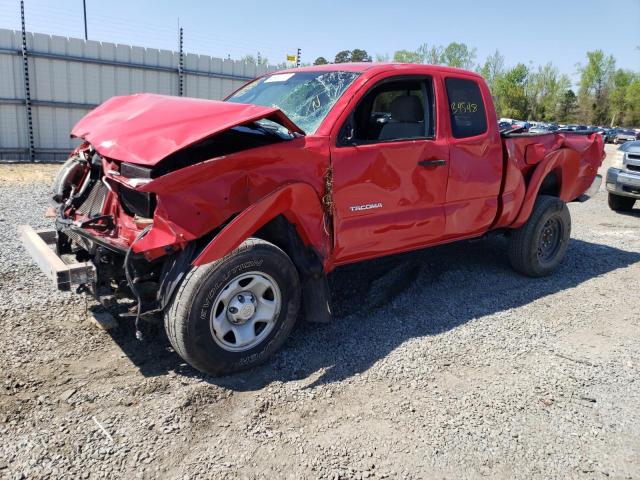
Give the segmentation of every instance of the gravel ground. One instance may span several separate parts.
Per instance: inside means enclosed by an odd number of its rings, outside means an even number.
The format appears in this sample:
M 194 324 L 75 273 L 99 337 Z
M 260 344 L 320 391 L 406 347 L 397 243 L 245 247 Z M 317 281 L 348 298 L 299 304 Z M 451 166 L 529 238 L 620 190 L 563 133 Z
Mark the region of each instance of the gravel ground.
M 107 333 L 87 322 L 85 298 L 55 291 L 31 262 L 15 238 L 17 224 L 48 225 L 41 214 L 48 195 L 47 175 L 16 175 L 20 167 L 0 166 L 0 369 L 0 477 L 5 478 L 459 478 L 640 478 L 640 289 L 640 209 L 626 216 L 609 211 L 604 192 L 585 204 L 570 204 L 573 223 L 572 243 L 562 267 L 553 277 L 533 280 L 516 275 L 509 267 L 502 237 L 446 246 L 342 268 L 331 276 L 336 321 L 329 325 L 299 324 L 290 341 L 267 365 L 245 373 L 221 378 L 205 377 L 189 367 L 171 350 L 162 332 L 146 344 L 136 341 L 130 324 Z

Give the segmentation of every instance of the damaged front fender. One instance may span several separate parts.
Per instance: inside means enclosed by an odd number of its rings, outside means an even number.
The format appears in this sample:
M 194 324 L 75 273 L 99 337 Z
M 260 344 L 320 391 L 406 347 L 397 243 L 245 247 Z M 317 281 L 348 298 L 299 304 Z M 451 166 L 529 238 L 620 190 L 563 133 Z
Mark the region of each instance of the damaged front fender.
M 245 210 L 224 227 L 204 249 L 193 262 L 194 266 L 204 265 L 223 257 L 239 246 L 246 239 L 270 221 L 279 215 L 283 215 L 288 221 L 294 225 L 299 236 L 307 246 L 313 246 L 322 257 L 326 257 L 329 237 L 324 230 L 324 210 L 314 188 L 307 184 L 301 183 L 293 183 L 280 188 Z

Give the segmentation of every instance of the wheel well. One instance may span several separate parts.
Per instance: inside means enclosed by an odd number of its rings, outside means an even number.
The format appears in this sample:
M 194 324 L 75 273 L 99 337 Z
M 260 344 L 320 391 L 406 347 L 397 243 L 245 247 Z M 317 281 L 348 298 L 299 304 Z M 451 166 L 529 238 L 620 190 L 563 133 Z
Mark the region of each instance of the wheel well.
M 558 197 L 560 196 L 560 182 L 558 177 L 555 172 L 550 172 L 544 179 L 541 185 L 539 190 L 538 195 L 546 195 Z
M 280 248 L 289 256 L 301 275 L 305 277 L 323 275 L 323 267 L 322 260 L 318 252 L 312 247 L 305 246 L 294 225 L 283 215 L 279 215 L 263 226 L 256 232 L 252 236 L 272 243 Z
M 301 278 L 303 303 L 305 317 L 308 322 L 326 323 L 331 321 L 330 292 L 327 278 L 324 272 L 322 257 L 313 246 L 305 246 L 294 225 L 290 222 L 283 215 L 279 215 L 258 230 L 253 236 L 270 242 L 282 249 L 290 258 L 298 271 Z

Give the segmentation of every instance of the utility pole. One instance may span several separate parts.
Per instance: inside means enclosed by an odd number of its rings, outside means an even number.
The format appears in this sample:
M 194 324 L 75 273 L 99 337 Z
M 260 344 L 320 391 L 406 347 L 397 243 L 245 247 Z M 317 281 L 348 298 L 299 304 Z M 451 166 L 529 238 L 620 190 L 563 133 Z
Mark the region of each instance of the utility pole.
M 179 84 L 179 96 L 184 96 L 184 61 L 183 38 L 183 28 L 179 26 L 179 62 L 178 66 Z
M 301 48 L 299 48 L 297 49 L 296 64 L 296 68 L 299 68 L 301 64 Z
M 21 0 L 20 4 L 21 8 L 22 48 L 23 70 L 23 82 L 25 101 L 25 110 L 27 122 L 27 136 L 29 160 L 33 162 L 35 158 L 34 133 L 33 128 L 32 109 L 30 89 L 29 68 L 25 19 L 24 4 L 24 0 Z
M 83 0 L 83 4 L 84 24 L 84 33 L 85 41 L 88 40 L 87 20 L 86 4 L 86 0 Z

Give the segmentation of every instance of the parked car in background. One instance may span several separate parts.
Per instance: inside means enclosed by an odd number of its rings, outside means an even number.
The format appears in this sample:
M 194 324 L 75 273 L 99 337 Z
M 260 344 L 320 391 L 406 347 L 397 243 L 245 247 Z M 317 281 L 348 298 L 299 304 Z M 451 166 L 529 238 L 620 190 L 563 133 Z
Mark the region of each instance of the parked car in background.
M 533 126 L 529 129 L 529 133 L 551 133 L 551 130 L 546 126 L 542 124 L 537 124 L 539 125 Z
M 611 128 L 607 130 L 607 131 L 603 136 L 603 140 L 607 143 L 613 143 L 613 138 L 617 133 L 619 129 L 617 128 Z
M 525 121 L 515 120 L 514 123 L 514 128 L 518 128 L 523 129 L 526 131 L 531 127 L 531 124 L 529 122 Z
M 609 131 L 605 139 L 607 143 L 621 144 L 628 141 L 632 141 L 637 140 L 636 133 L 635 131 L 630 129 L 614 128 Z
M 633 207 L 636 200 L 640 199 L 640 141 L 631 141 L 625 143 L 618 148 L 612 165 L 608 170 L 606 180 L 606 187 L 608 191 L 608 202 L 611 209 L 615 211 L 630 211 Z
M 634 130 L 630 129 L 622 129 L 614 138 L 614 143 L 622 143 L 630 141 L 634 141 L 637 140 L 636 133 Z

